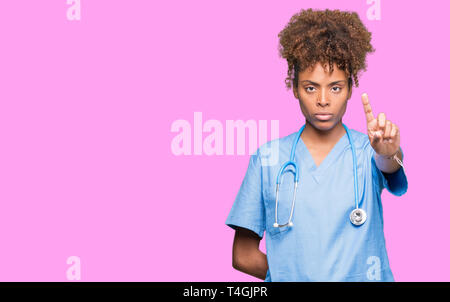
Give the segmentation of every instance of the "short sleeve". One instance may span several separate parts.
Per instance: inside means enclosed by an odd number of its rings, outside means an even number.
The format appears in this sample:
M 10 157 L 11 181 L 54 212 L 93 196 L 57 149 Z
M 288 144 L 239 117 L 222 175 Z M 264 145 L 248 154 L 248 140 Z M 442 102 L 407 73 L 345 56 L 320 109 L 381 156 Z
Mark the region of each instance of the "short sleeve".
M 265 211 L 262 190 L 262 173 L 261 160 L 258 151 L 255 154 L 251 155 L 246 173 L 230 212 L 226 220 L 225 224 L 234 229 L 240 227 L 248 229 L 256 233 L 262 239 L 265 229 Z
M 396 172 L 392 173 L 387 173 L 380 171 L 376 165 L 375 157 L 375 153 L 373 150 L 372 160 L 373 174 L 380 189 L 386 188 L 392 195 L 400 196 L 406 193 L 408 188 L 408 184 L 406 175 L 402 166 Z M 404 155 L 402 161 L 404 163 Z M 403 153 L 402 149 L 399 150 Z

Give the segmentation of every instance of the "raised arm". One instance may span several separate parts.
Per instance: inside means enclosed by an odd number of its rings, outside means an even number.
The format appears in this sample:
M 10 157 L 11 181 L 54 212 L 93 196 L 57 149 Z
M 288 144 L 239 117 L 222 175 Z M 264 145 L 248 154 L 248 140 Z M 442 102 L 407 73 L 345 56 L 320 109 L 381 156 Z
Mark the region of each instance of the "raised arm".
M 397 160 L 393 160 L 394 156 L 398 154 L 397 158 L 401 162 L 403 158 L 403 154 L 400 150 L 400 133 L 398 125 L 386 119 L 386 115 L 384 113 L 380 113 L 377 118 L 374 117 L 372 108 L 369 102 L 368 96 L 365 92 L 362 96 L 362 101 L 367 123 L 368 136 L 372 147 L 376 153 L 374 154 L 377 167 L 383 172 L 388 173 L 394 173 L 401 167 Z

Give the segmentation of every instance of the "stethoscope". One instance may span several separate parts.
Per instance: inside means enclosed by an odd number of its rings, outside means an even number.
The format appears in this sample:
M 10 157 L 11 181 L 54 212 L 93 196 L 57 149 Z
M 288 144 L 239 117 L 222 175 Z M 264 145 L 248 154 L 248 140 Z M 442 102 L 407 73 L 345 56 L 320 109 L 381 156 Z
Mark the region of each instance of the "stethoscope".
M 292 219 L 293 211 L 295 202 L 298 183 L 299 177 L 297 164 L 294 160 L 295 152 L 297 144 L 301 134 L 305 127 L 305 125 L 303 125 L 297 134 L 294 140 L 291 151 L 290 156 L 290 160 L 284 163 L 280 169 L 277 176 L 276 187 L 275 214 L 275 223 L 272 225 L 275 227 L 293 226 Z M 281 183 L 281 178 L 280 177 L 288 165 L 292 165 L 294 168 L 294 191 L 290 215 L 288 223 L 280 225 L 277 222 L 277 211 L 278 201 L 279 187 Z M 352 138 L 349 130 L 345 124 L 343 124 L 345 129 L 351 146 L 353 161 L 354 186 L 355 202 L 355 208 L 350 214 L 350 220 L 354 225 L 358 226 L 363 224 L 366 220 L 367 216 L 364 210 L 358 208 L 358 194 L 357 165 L 355 149 L 354 147 Z

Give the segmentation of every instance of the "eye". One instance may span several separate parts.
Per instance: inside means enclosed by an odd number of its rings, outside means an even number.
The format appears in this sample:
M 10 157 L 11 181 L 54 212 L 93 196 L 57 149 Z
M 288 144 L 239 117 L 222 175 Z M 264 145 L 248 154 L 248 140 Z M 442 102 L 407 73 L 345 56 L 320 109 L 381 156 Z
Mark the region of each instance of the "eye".
M 339 92 L 343 89 L 341 87 L 335 86 L 331 89 L 338 88 L 338 90 L 333 90 L 333 92 Z
M 333 92 L 339 92 L 343 89 L 342 88 L 338 86 L 333 86 L 335 87 L 332 87 Z M 309 86 L 307 87 L 305 87 L 306 92 L 313 92 L 315 88 L 316 87 Z M 313 90 L 307 90 L 311 88 Z

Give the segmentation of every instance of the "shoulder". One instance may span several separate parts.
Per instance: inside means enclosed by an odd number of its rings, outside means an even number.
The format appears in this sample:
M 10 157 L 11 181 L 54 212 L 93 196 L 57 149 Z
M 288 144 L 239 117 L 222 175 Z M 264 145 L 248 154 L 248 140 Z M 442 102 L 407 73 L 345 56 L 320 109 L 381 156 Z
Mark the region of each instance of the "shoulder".
M 352 137 L 354 146 L 357 154 L 363 154 L 364 158 L 369 161 L 371 161 L 375 152 L 371 145 L 370 140 L 367 134 L 354 129 L 349 129 Z
M 265 167 L 269 167 L 278 166 L 280 158 L 289 158 L 294 139 L 296 138 L 297 131 L 281 137 L 269 141 L 261 145 L 252 155 L 260 164 L 261 166 Z
M 354 129 L 348 129 L 350 130 L 350 134 L 352 138 L 354 144 L 356 148 L 360 149 L 367 150 L 367 149 L 370 145 L 371 147 L 369 138 L 367 134 Z
M 281 149 L 285 149 L 289 146 L 291 146 L 298 132 L 297 131 L 284 136 L 271 140 L 261 145 L 252 155 L 262 156 L 263 155 L 268 154 L 272 154 L 275 152 L 280 152 Z

